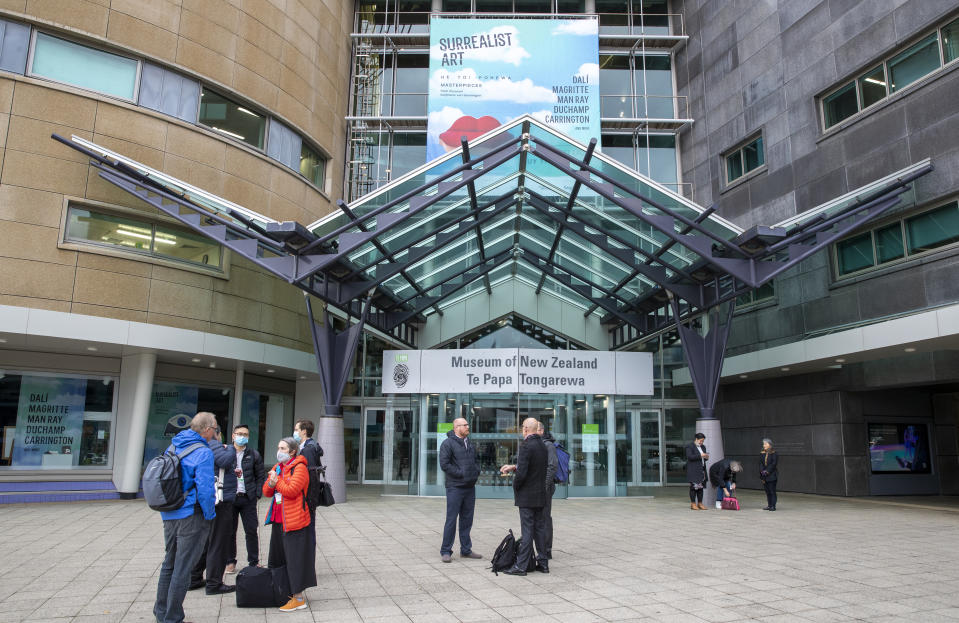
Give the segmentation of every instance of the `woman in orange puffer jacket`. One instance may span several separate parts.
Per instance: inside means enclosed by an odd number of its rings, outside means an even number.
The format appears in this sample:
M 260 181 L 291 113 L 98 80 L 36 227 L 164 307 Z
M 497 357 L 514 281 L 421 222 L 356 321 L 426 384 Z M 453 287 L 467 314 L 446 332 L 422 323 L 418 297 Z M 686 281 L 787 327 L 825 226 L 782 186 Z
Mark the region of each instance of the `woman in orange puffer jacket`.
M 265 521 L 272 526 L 268 563 L 269 568 L 286 567 L 292 593 L 289 601 L 279 610 L 289 612 L 306 608 L 303 589 L 317 585 L 315 570 L 315 550 L 310 539 L 310 517 L 306 499 L 309 478 L 306 459 L 298 454 L 298 443 L 290 436 L 279 441 L 277 448 L 277 464 L 270 470 L 268 479 L 263 486 L 264 497 L 273 497 Z

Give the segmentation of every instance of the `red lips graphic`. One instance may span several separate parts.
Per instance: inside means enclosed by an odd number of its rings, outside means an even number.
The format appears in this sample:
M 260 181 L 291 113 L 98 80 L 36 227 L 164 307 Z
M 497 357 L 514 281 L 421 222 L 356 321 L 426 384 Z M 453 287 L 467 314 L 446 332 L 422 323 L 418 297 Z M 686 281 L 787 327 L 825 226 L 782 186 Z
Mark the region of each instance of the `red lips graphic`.
M 461 137 L 465 136 L 468 141 L 472 140 L 499 126 L 501 122 L 490 116 L 484 116 L 478 119 L 468 115 L 461 117 L 454 122 L 446 132 L 440 134 L 440 139 L 448 145 L 456 145 Z

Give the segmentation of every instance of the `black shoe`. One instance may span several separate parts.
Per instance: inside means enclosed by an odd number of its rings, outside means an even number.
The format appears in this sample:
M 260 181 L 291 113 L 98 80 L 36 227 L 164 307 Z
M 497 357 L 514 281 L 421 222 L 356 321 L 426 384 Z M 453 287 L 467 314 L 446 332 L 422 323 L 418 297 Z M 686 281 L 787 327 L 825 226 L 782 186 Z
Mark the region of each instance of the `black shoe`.
M 771 507 L 767 510 L 774 511 L 776 511 L 776 508 L 775 507 Z
M 551 552 L 548 552 L 547 555 L 547 559 L 550 560 L 552 559 L 552 555 Z
M 764 506 L 762 510 L 766 510 L 766 511 L 770 510 L 770 507 L 768 506 L 765 507 Z
M 526 576 L 527 572 L 520 568 L 514 566 L 509 569 L 504 571 L 503 573 L 509 575 L 522 576 Z
M 201 579 L 199 580 L 195 580 L 190 583 L 188 590 L 195 590 L 206 587 L 206 582 Z
M 535 568 L 536 571 L 547 574 L 550 572 L 548 566 L 541 564 L 537 564 Z
M 230 593 L 235 592 L 237 586 L 233 585 L 220 584 L 218 587 L 213 588 L 207 587 L 206 592 L 207 595 L 217 595 Z

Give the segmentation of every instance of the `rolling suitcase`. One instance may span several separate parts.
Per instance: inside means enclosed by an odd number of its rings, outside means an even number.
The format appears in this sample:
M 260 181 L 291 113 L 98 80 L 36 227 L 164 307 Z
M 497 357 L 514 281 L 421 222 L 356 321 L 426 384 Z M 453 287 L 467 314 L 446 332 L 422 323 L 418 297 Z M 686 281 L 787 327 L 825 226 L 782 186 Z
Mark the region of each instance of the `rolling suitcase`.
M 236 577 L 236 607 L 262 608 L 283 606 L 289 599 L 290 593 L 289 581 L 285 566 L 272 569 L 268 568 L 248 566 L 240 571 Z

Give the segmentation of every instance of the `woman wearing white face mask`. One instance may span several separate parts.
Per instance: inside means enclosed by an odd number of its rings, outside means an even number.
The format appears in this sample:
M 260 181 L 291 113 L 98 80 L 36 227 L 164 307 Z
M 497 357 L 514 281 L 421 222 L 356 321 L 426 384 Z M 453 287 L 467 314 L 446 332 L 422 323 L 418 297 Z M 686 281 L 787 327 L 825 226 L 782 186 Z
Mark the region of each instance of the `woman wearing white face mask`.
M 310 521 L 309 509 L 305 497 L 309 480 L 306 459 L 298 455 L 298 443 L 290 436 L 279 441 L 277 448 L 277 464 L 271 469 L 268 479 L 263 486 L 264 495 L 273 497 L 266 519 L 268 523 L 272 523 L 272 530 L 268 562 L 270 569 L 286 565 L 292 596 L 280 610 L 286 613 L 306 608 L 303 590 L 316 585 L 315 565 L 315 548 L 311 546 L 309 531 Z

